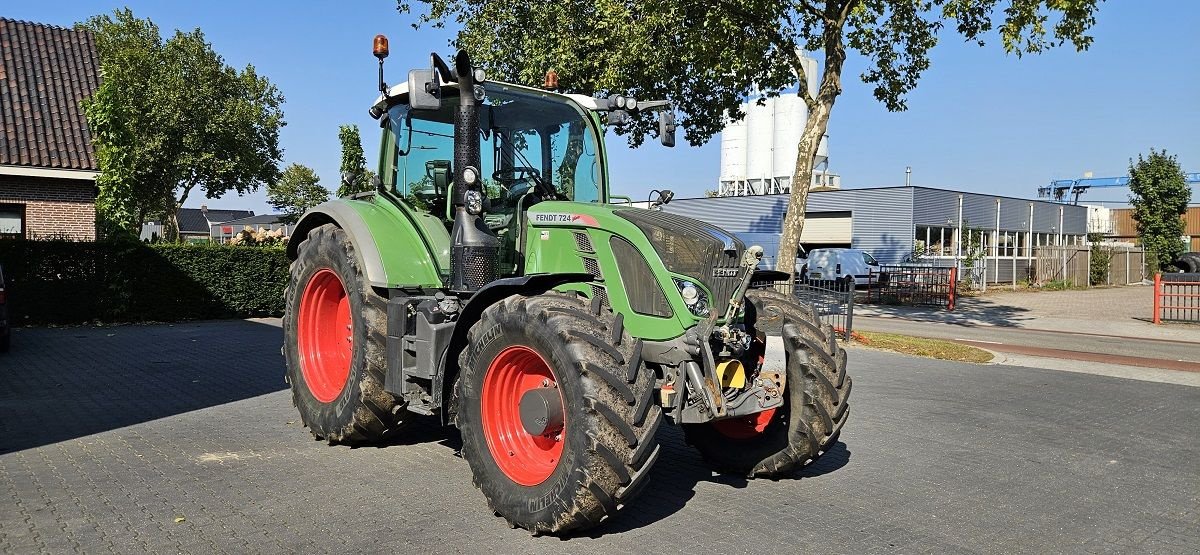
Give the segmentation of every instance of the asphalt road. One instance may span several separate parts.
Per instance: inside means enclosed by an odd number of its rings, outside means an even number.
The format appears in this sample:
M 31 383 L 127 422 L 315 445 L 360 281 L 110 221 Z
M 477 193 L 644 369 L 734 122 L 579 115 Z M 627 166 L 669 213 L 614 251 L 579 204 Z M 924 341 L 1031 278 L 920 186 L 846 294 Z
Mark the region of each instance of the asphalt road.
M 1191 363 L 1179 365 L 1181 370 L 1200 371 L 1200 342 L 1154 339 L 1037 329 L 989 326 L 963 325 L 884 317 L 867 317 L 855 316 L 854 325 L 855 331 L 873 331 L 895 333 L 924 337 L 973 341 L 985 348 L 1002 351 L 1006 350 L 1005 346 L 1025 347 L 1126 357 L 1122 363 L 1139 366 L 1165 367 L 1178 362 Z M 1045 353 L 1041 356 L 1070 356 L 1070 353 Z
M 18 330 L 11 353 L 0 357 L 0 552 L 455 552 L 529 553 L 692 552 L 720 553 L 1029 552 L 1196 552 L 1200 539 L 1200 388 L 1027 368 L 947 363 L 856 349 L 850 363 L 855 382 L 850 421 L 832 453 L 790 479 L 770 481 L 713 476 L 671 428 L 659 433 L 665 447 L 643 496 L 598 529 L 566 541 L 509 529 L 488 511 L 457 451 L 457 435 L 430 424 L 386 448 L 328 447 L 301 428 L 282 379 L 279 328 L 254 322 L 232 321 L 181 325 Z

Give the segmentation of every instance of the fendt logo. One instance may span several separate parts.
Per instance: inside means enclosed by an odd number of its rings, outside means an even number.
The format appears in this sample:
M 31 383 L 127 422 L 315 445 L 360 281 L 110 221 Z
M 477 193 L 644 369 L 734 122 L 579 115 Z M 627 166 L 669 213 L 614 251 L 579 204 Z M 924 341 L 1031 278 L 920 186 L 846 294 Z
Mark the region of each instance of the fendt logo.
M 738 268 L 713 268 L 713 278 L 728 278 L 737 277 L 738 273 Z

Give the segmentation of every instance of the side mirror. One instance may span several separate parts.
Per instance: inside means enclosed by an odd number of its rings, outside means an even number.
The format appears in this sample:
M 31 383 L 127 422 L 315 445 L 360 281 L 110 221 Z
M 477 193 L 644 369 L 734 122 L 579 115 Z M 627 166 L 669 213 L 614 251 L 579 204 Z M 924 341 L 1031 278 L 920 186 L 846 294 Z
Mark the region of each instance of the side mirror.
M 658 113 L 658 127 L 659 137 L 662 145 L 669 148 L 675 146 L 675 137 L 676 125 L 673 112 L 665 110 Z
M 409 72 L 409 106 L 415 110 L 439 110 L 441 105 L 439 76 L 433 69 L 425 70 L 414 69 Z
M 656 209 L 668 203 L 674 198 L 674 192 L 668 189 L 658 190 L 652 191 L 652 193 L 657 192 L 659 197 L 651 201 L 650 206 L 651 209 Z
M 356 176 L 353 172 L 346 171 L 341 173 L 341 184 L 347 187 L 351 186 Z

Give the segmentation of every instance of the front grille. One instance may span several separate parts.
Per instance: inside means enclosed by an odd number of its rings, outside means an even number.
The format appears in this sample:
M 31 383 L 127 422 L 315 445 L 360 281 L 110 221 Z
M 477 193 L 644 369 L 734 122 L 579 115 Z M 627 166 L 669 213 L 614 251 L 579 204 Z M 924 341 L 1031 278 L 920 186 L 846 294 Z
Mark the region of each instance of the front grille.
M 719 317 L 723 317 L 729 303 L 730 298 L 741 281 L 738 277 L 714 277 L 711 269 L 707 276 L 699 277 L 700 281 L 712 291 L 713 297 L 710 301 L 711 308 L 717 311 Z M 723 251 L 719 253 L 710 253 L 710 264 L 713 269 L 728 268 L 739 269 L 740 256 L 736 254 L 730 254 Z

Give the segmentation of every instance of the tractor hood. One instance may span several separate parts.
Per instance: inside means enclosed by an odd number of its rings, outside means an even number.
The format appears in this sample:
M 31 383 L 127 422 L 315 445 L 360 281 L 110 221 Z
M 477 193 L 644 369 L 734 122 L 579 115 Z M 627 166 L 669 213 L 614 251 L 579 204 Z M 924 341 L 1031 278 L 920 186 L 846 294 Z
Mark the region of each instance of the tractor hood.
M 736 236 L 714 225 L 672 213 L 621 206 L 550 201 L 540 203 L 529 210 L 529 223 L 534 227 L 596 228 L 620 237 L 632 245 L 634 249 L 613 249 L 614 257 L 622 276 L 633 274 L 628 270 L 648 263 L 651 274 L 643 277 L 655 280 L 667 296 L 675 297 L 680 294 L 680 282 L 693 282 L 702 286 L 707 293 L 708 308 L 722 315 L 739 283 L 739 266 L 745 246 Z M 653 286 L 640 282 L 626 285 L 632 295 Z

